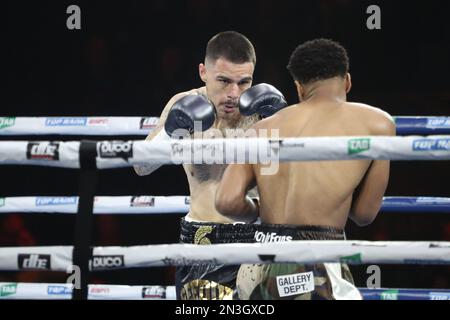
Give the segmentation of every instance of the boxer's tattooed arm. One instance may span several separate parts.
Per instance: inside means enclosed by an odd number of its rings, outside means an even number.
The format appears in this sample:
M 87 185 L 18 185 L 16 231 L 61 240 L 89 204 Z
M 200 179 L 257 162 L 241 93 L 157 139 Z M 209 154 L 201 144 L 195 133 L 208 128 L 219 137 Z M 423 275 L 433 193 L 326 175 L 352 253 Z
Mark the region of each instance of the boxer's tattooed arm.
M 219 165 L 215 164 L 211 165 L 200 164 L 198 165 L 193 165 L 191 169 L 191 175 L 195 178 L 200 182 L 205 182 L 213 180 L 215 181 L 219 181 L 223 175 L 224 172 L 227 166 L 225 165 Z

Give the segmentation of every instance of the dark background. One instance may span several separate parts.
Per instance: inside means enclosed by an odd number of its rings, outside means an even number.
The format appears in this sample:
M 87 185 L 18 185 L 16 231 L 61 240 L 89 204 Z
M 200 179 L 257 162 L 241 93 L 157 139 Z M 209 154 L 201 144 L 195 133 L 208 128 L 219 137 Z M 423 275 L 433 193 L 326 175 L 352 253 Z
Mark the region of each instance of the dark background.
M 158 1 L 70 1 L 5 2 L 2 6 L 6 11 L 6 33 L 0 42 L 3 53 L 2 70 L 6 71 L 6 85 L 0 96 L 0 116 L 158 116 L 166 102 L 175 94 L 202 85 L 198 76 L 198 63 L 202 62 L 206 43 L 218 31 L 235 30 L 245 34 L 255 45 L 257 60 L 254 83 L 268 82 L 280 89 L 291 104 L 296 102 L 295 87 L 285 67 L 292 51 L 299 43 L 318 37 L 332 38 L 343 44 L 349 52 L 353 85 L 349 100 L 367 103 L 384 109 L 392 115 L 449 115 L 450 27 L 448 1 L 369 1 L 333 0 L 299 1 L 266 0 L 252 1 L 202 0 Z M 96 216 L 95 245 L 127 245 L 177 242 L 179 216 L 171 215 L 152 216 Z M 381 213 L 372 225 L 360 229 L 349 222 L 347 232 L 349 239 L 380 240 L 450 240 L 450 220 L 446 214 L 407 214 Z M 31 245 L 71 245 L 73 240 L 74 217 L 39 214 L 28 215 L 13 214 L 0 216 L 0 246 Z M 0 166 L 0 196 L 74 195 L 78 194 L 78 171 L 43 167 Z M 163 167 L 151 176 L 138 177 L 129 169 L 99 171 L 98 195 L 188 195 L 187 182 L 181 167 Z M 401 162 L 392 162 L 391 180 L 386 195 L 395 196 L 450 196 L 448 184 L 450 172 L 447 162 Z M 448 267 L 397 266 L 382 266 L 382 287 L 449 288 L 450 272 Z M 154 268 L 95 273 L 91 282 L 125 284 L 173 284 L 171 269 Z M 65 281 L 66 274 L 25 272 L 0 272 L 0 281 Z M 67 30 L 66 25 L 66 9 L 72 3 L 81 7 L 82 30 Z M 366 25 L 366 9 L 372 3 L 381 7 L 381 30 L 367 30 Z M 354 266 L 353 270 L 358 286 L 365 286 L 365 266 Z M 78 139 L 42 136 L 38 139 Z

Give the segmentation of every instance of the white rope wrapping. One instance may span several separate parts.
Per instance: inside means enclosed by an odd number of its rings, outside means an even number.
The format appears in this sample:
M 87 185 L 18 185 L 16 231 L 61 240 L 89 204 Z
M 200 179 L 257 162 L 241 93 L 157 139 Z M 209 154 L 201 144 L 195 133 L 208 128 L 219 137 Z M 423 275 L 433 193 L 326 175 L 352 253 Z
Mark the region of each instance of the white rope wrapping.
M 133 286 L 125 285 L 88 285 L 88 300 L 176 300 L 176 290 L 174 286 L 149 285 L 137 285 Z M 32 283 L 10 282 L 0 282 L 0 300 L 13 300 L 18 299 L 41 300 L 68 300 L 72 298 L 72 284 L 64 283 Z M 373 289 L 363 288 L 358 288 L 365 299 L 372 300 L 397 300 L 402 299 L 413 300 L 450 300 L 450 293 L 448 290 L 436 289 L 404 289 L 382 288 Z
M 88 285 L 88 299 L 93 300 L 176 300 L 175 286 L 139 286 L 117 285 L 91 285 Z M 39 300 L 43 299 L 50 300 L 54 299 L 63 300 L 72 299 L 72 289 L 73 285 L 68 283 L 14 283 L 0 282 L 0 299 L 32 299 Z
M 227 244 L 200 245 L 190 244 L 174 244 L 120 247 L 95 247 L 93 251 L 93 260 L 91 264 L 91 269 L 96 270 L 118 268 L 153 267 L 175 265 L 188 265 L 204 262 L 229 265 L 248 263 L 294 262 L 307 264 L 325 262 L 344 262 L 355 264 L 450 264 L 450 242 L 409 242 L 331 241 L 290 241 L 292 242 L 243 244 L 239 243 Z M 30 270 L 39 269 L 44 270 L 65 271 L 72 265 L 72 246 L 52 246 L 48 247 L 8 247 L 0 248 L 0 270 Z
M 118 196 L 114 197 L 98 196 L 94 200 L 94 214 L 121 214 L 182 213 L 187 213 L 189 209 L 189 201 L 190 197 L 186 196 Z M 70 197 L 44 196 L 38 197 L 12 197 L 0 198 L 0 213 L 22 212 L 33 213 L 77 213 L 78 209 L 78 197 L 72 196 Z
M 74 116 L 66 116 L 64 117 L 0 117 L 0 135 L 51 135 L 55 134 L 62 135 L 103 135 L 107 136 L 112 135 L 146 135 L 153 130 L 159 121 L 159 117 L 96 117 Z M 394 116 L 399 134 L 405 131 L 411 134 L 432 134 L 434 131 L 450 129 L 450 117 L 440 116 Z
M 188 212 L 190 207 L 190 196 L 156 196 L 143 195 L 139 196 L 95 196 L 93 212 L 95 214 L 184 214 Z M 78 197 L 72 196 L 38 196 L 36 197 L 0 197 L 0 213 L 54 213 L 73 214 L 78 212 Z M 395 209 L 398 212 L 409 212 L 418 211 L 450 213 L 450 198 L 440 197 L 394 197 L 390 196 L 383 198 L 382 206 L 380 211 L 391 211 Z
M 218 163 L 269 163 L 273 161 L 307 161 L 330 160 L 375 159 L 407 160 L 450 160 L 450 136 L 434 136 L 422 137 L 418 136 L 396 137 L 372 136 L 368 137 L 320 137 L 288 138 L 280 140 L 270 140 L 262 138 L 214 139 L 193 139 L 166 141 L 137 141 L 119 142 L 105 141 L 97 143 L 97 168 L 105 169 L 130 166 L 135 164 L 154 163 L 162 164 L 201 163 L 209 164 Z M 54 166 L 72 168 L 79 168 L 79 142 L 32 142 L 2 141 L 0 145 L 0 165 L 15 164 Z
M 153 130 L 159 121 L 159 117 L 91 117 L 77 116 L 75 117 L 0 117 L 0 135 L 103 135 L 107 136 L 122 135 L 146 135 Z

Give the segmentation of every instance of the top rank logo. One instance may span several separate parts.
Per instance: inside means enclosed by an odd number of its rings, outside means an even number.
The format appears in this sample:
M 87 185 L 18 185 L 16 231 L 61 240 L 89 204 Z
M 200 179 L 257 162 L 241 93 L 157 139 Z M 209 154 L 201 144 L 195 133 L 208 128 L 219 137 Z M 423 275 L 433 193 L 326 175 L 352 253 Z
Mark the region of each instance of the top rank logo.
M 434 139 L 417 139 L 413 141 L 413 145 L 412 147 L 413 151 L 446 151 L 450 150 L 450 139 L 446 138 L 438 138 Z
M 50 118 L 46 118 L 45 125 L 48 126 L 85 126 L 86 124 L 87 118 L 85 117 L 48 117 Z
M 59 160 L 59 142 L 29 142 L 27 146 L 27 151 L 26 153 L 27 159 L 50 160 Z
M 101 158 L 121 158 L 127 161 L 129 157 L 133 157 L 133 143 L 130 141 L 104 141 L 99 144 L 98 149 L 98 153 Z

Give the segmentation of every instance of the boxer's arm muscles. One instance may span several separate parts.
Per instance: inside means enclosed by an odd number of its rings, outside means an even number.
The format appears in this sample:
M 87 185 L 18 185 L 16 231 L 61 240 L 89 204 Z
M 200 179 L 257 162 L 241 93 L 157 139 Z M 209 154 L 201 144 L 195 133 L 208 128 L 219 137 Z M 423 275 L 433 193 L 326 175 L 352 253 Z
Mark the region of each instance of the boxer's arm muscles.
M 351 210 L 349 216 L 357 225 L 362 226 L 370 224 L 376 217 L 380 209 L 389 178 L 389 160 L 374 160 L 371 164 L 366 174 L 354 194 Z
M 176 95 L 171 98 L 164 108 L 161 114 L 157 125 L 151 133 L 146 137 L 145 141 L 150 141 L 162 130 L 164 130 L 164 125 L 168 114 L 173 104 L 180 99 L 187 95 L 191 92 L 184 92 Z M 157 170 L 157 169 L 163 165 L 158 166 L 150 164 L 146 165 L 145 164 L 141 165 L 133 165 L 135 171 L 139 176 L 143 176 L 148 175 Z
M 256 203 L 249 197 L 247 195 L 248 190 L 255 186 L 255 177 L 252 166 L 248 164 L 233 164 L 228 166 L 222 178 L 216 193 L 215 205 L 217 210 L 223 215 L 234 220 L 249 222 L 253 221 L 257 218 L 259 209 Z
M 386 190 L 389 181 L 390 161 L 386 160 L 373 160 L 364 177 L 355 191 L 349 216 L 357 225 L 362 226 L 370 224 L 376 217 L 381 207 L 384 194 Z M 395 136 L 396 132 L 395 124 L 388 117 L 383 121 L 378 121 L 377 128 L 373 131 L 373 135 Z

